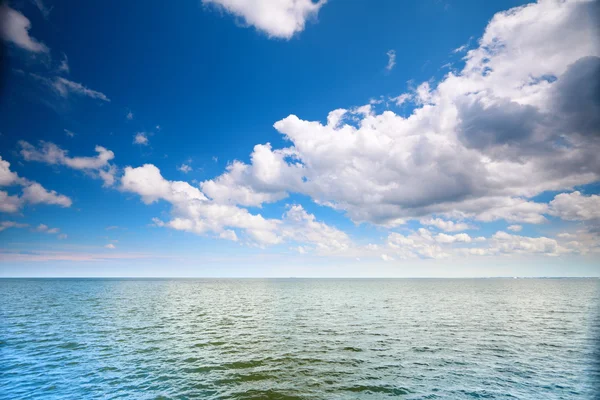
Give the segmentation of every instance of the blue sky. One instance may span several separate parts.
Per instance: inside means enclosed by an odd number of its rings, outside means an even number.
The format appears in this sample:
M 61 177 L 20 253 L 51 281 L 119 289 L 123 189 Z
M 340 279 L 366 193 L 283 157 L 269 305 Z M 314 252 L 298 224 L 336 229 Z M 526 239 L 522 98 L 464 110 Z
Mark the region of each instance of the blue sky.
M 590 84 L 599 79 L 600 57 L 595 2 L 455 1 L 383 2 L 353 1 L 294 2 L 210 0 L 165 4 L 161 2 L 85 2 L 76 4 L 34 0 L 5 3 L 0 10 L 0 32 L 7 56 L 0 110 L 0 276 L 599 276 L 600 178 L 598 119 L 600 100 Z

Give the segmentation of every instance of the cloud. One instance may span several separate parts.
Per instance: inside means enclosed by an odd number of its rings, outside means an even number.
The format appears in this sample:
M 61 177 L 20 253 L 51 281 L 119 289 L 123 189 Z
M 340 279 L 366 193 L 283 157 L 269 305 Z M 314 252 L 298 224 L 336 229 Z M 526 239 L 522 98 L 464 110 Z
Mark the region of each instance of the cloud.
M 388 57 L 388 62 L 386 66 L 386 70 L 389 71 L 391 71 L 394 67 L 396 64 L 396 54 L 395 50 L 389 50 L 386 54 Z
M 69 74 L 70 72 L 70 68 L 68 63 L 68 59 L 66 55 L 66 54 L 63 53 L 63 58 L 57 69 L 57 72 L 62 73 Z
M 108 249 L 116 249 L 116 246 L 114 244 L 110 243 L 108 245 L 107 243 L 104 247 Z
M 31 204 L 45 204 L 58 205 L 64 207 L 70 207 L 72 204 L 72 200 L 67 196 L 58 194 L 56 191 L 52 190 L 48 191 L 43 186 L 38 183 L 32 183 L 23 188 L 23 194 L 21 199 Z
M 42 14 L 45 19 L 48 19 L 49 15 L 53 8 L 54 7 L 47 7 L 42 0 L 32 0 L 32 1 Z
M 421 219 L 420 222 L 423 225 L 427 225 L 434 226 L 439 229 L 444 231 L 451 232 L 461 231 L 473 228 L 465 223 L 459 223 L 451 221 L 447 221 L 439 218 L 428 218 L 426 219 Z
M 34 204 L 43 204 L 58 205 L 64 207 L 70 207 L 72 203 L 71 199 L 64 195 L 59 194 L 55 191 L 46 189 L 39 183 L 20 177 L 15 173 L 10 170 L 10 163 L 4 160 L 0 156 L 0 187 L 5 186 L 20 186 L 22 189 L 22 196 L 10 195 L 5 191 L 0 191 L 0 212 L 14 213 L 20 210 L 25 203 Z
M 38 232 L 50 234 L 57 234 L 61 231 L 57 228 L 49 228 L 47 225 L 43 224 L 39 224 L 35 229 L 36 232 Z
M 343 252 L 352 246 L 350 238 L 343 232 L 322 222 L 316 220 L 315 216 L 306 212 L 301 205 L 291 205 L 281 219 L 267 219 L 259 214 L 252 214 L 248 210 L 230 204 L 218 202 L 207 197 L 199 189 L 181 181 L 171 181 L 164 179 L 158 168 L 150 163 L 136 168 L 126 167 L 121 182 L 121 190 L 139 194 L 144 203 L 150 204 L 163 199 L 172 205 L 171 213 L 173 218 L 169 221 L 154 219 L 155 225 L 202 235 L 212 233 L 224 239 L 239 241 L 247 244 L 261 246 L 275 245 L 286 242 L 306 245 L 305 249 L 310 249 L 322 254 Z
M 507 229 L 514 232 L 520 232 L 522 230 L 522 226 L 520 225 L 509 225 Z
M 25 228 L 30 226 L 27 224 L 19 223 L 12 221 L 4 221 L 0 222 L 0 232 L 10 228 Z M 1 205 L 0 208 L 1 210 Z
M 550 214 L 558 217 L 564 220 L 575 221 L 582 221 L 600 219 L 600 195 L 592 195 L 588 196 L 582 195 L 578 190 L 570 193 L 564 193 L 556 195 L 554 199 L 550 203 Z
M 312 1 L 314 0 L 257 0 L 250 2 L 243 0 L 202 0 L 203 4 L 216 6 L 242 19 L 246 25 L 250 25 L 265 33 L 270 37 L 277 38 L 289 39 L 296 33 L 303 31 L 307 20 L 311 18 L 316 18 L 319 10 L 326 2 L 326 0 Z
M 50 142 L 40 141 L 38 148 L 25 141 L 22 140 L 18 142 L 20 149 L 20 153 L 26 161 L 35 161 L 53 165 L 63 165 L 76 170 L 81 170 L 103 180 L 105 186 L 111 186 L 114 182 L 114 176 L 117 171 L 116 166 L 110 164 L 110 161 L 114 159 L 114 153 L 111 151 L 101 146 L 96 146 L 95 150 L 98 154 L 94 157 L 70 157 L 67 151 Z
M 177 169 L 182 172 L 187 174 L 188 172 L 192 171 L 192 167 L 186 164 L 181 164 Z
M 49 51 L 48 47 L 30 36 L 29 31 L 31 27 L 31 22 L 21 13 L 4 4 L 0 4 L 0 35 L 3 40 L 12 43 L 18 47 L 31 52 L 40 53 L 48 53 Z
M 62 77 L 56 77 L 50 81 L 46 81 L 59 95 L 65 98 L 72 94 L 89 97 L 93 99 L 98 99 L 106 102 L 110 102 L 110 100 L 104 93 L 90 89 L 86 87 L 80 83 L 74 82 Z
M 133 143 L 136 144 L 141 145 L 145 145 L 145 146 L 149 144 L 149 140 L 147 134 L 144 132 L 139 132 L 134 135 L 134 139 Z
M 274 149 L 268 144 L 255 146 L 250 163 L 233 162 L 222 176 L 202 183 L 202 190 L 215 201 L 248 206 L 277 201 L 293 192 L 309 196 L 316 202 L 344 212 L 356 223 L 366 222 L 390 227 L 411 219 L 429 218 L 433 215 L 446 218 L 468 218 L 484 222 L 504 220 L 516 223 L 544 223 L 548 205 L 530 200 L 544 191 L 561 191 L 600 180 L 600 125 L 586 124 L 596 109 L 583 107 L 594 99 L 592 91 L 585 89 L 576 71 L 588 79 L 595 76 L 600 54 L 600 43 L 594 16 L 600 15 L 597 2 L 543 1 L 496 14 L 487 27 L 478 47 L 467 51 L 462 71 L 448 73 L 439 83 L 423 82 L 401 101 L 413 100 L 417 106 L 407 118 L 388 110 L 376 115 L 370 106 L 330 111 L 326 123 L 304 120 L 293 114 L 275 123 L 274 127 L 289 143 L 289 147 Z M 582 96 L 582 116 L 567 107 L 568 97 Z M 268 173 L 259 173 L 262 165 L 271 165 Z M 564 121 L 582 121 L 578 125 Z
M 75 133 L 67 129 L 64 129 L 65 134 L 70 137 L 74 137 L 75 135 Z
M 20 210 L 22 206 L 22 201 L 19 197 L 14 195 L 10 195 L 5 191 L 0 191 L 0 212 L 9 213 L 14 213 Z
M 134 115 L 130 110 L 126 115 L 126 119 L 129 120 L 133 120 L 134 116 Z

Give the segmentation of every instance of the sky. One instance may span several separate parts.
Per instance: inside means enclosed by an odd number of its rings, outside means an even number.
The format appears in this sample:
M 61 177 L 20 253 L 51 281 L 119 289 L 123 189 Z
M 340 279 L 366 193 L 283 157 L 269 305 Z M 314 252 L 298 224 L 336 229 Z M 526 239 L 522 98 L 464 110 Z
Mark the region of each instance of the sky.
M 301 0 L 92 1 L 15 0 L 0 5 L 0 38 L 4 44 L 0 114 L 0 277 L 409 277 L 600 276 L 600 23 L 600 2 L 589 0 L 492 1 L 464 0 L 381 1 Z

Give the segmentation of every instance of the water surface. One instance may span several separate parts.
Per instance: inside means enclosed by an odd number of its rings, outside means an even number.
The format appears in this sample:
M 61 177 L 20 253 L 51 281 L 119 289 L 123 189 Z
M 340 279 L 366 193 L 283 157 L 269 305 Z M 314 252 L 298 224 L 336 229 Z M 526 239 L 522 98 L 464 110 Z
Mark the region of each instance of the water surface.
M 0 279 L 0 399 L 377 399 L 388 398 L 413 399 L 594 399 L 593 383 L 600 373 L 594 361 L 597 354 L 598 311 L 600 290 L 599 279 L 473 279 L 467 280 L 399 279 L 377 280 L 293 279 L 285 280 L 223 279 L 157 280 L 111 279 Z

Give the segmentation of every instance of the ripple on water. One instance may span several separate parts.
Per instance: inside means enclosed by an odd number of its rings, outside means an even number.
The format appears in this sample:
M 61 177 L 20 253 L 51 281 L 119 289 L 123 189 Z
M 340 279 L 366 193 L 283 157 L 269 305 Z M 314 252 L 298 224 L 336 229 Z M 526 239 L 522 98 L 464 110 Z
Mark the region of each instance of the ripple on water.
M 179 399 L 380 399 L 385 398 L 416 399 L 592 399 L 594 379 L 600 379 L 595 352 L 600 321 L 592 310 L 598 309 L 599 281 L 580 279 L 546 280 L 146 280 L 0 280 L 0 399 L 114 399 L 118 398 Z

